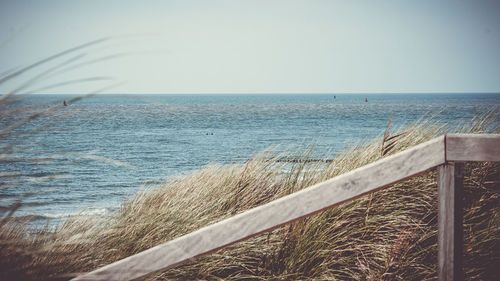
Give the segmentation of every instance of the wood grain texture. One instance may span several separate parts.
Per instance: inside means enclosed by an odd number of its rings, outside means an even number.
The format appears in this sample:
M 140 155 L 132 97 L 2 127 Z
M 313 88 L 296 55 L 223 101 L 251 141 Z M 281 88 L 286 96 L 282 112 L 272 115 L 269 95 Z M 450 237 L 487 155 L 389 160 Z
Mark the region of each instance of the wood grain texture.
M 192 258 L 208 253 L 278 227 L 284 224 L 313 214 L 346 201 L 356 198 L 435 167 L 445 163 L 444 146 L 444 135 L 399 153 L 380 160 L 324 182 L 312 186 L 264 205 L 252 209 L 217 223 L 152 248 L 78 277 L 72 280 L 131 280 L 156 271 L 172 267 Z
M 481 135 L 463 134 L 450 134 L 445 136 L 446 142 L 446 161 L 500 161 L 500 134 Z
M 463 163 L 454 163 L 452 162 L 438 167 L 438 276 L 440 281 L 453 281 L 463 280 L 462 264 L 463 252 Z

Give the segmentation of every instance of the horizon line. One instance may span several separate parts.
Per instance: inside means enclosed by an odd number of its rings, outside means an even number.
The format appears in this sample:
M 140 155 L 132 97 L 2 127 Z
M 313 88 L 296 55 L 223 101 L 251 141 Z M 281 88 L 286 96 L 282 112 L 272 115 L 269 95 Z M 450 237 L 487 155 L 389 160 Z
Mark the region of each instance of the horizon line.
M 239 92 L 224 92 L 220 93 L 212 92 L 199 92 L 177 93 L 169 92 L 171 93 L 151 93 L 143 92 L 145 93 L 123 92 L 99 93 L 94 95 L 347 95 L 364 95 L 387 94 L 408 94 L 412 95 L 417 94 L 500 94 L 500 91 L 497 92 L 310 92 L 312 93 L 304 92 Z M 89 93 L 83 92 L 81 93 L 34 93 L 31 95 L 85 95 Z

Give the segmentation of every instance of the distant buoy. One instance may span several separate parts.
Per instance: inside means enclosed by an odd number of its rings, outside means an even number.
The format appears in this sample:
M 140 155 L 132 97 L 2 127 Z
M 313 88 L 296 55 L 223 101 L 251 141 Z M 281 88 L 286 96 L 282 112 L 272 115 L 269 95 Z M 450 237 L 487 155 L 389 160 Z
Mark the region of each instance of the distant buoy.
M 65 100 L 64 99 L 63 106 L 67 106 L 67 104 Z
M 367 98 L 365 98 L 365 102 L 368 102 Z

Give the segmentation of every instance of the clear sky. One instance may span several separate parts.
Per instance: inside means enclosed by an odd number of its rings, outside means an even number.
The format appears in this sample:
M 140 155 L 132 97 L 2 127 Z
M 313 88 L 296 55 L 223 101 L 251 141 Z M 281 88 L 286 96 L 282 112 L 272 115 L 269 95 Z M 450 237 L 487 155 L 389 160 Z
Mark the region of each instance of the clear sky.
M 35 90 L 54 83 L 94 77 L 114 77 L 114 81 L 98 81 L 72 84 L 43 92 L 81 93 L 120 81 L 125 82 L 107 91 L 121 93 L 303 93 L 466 92 L 500 92 L 500 0 L 453 1 L 372 1 L 292 1 L 255 0 L 201 1 L 49 1 L 0 0 L 0 72 L 26 65 L 71 47 L 105 37 L 112 39 L 67 55 L 31 71 L 14 81 L 0 85 L 0 89 L 4 92 L 53 66 L 79 55 L 72 63 L 76 64 L 112 55 L 127 55 L 62 71 L 53 77 L 47 77 L 30 87 Z

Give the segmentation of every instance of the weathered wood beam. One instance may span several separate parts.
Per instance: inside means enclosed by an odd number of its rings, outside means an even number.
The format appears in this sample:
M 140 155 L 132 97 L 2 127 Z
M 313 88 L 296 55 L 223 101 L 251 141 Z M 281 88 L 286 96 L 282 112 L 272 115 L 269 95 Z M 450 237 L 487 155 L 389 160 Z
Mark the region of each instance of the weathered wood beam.
M 465 134 L 448 134 L 446 137 L 446 161 L 500 161 L 500 134 L 479 135 Z
M 462 264 L 463 246 L 463 163 L 455 163 L 451 162 L 438 167 L 438 275 L 440 281 L 459 281 L 463 280 Z
M 224 247 L 249 238 L 263 232 L 271 230 L 290 222 L 316 213 L 331 207 L 380 189 L 445 163 L 444 140 L 443 136 L 380 160 L 347 173 L 281 198 L 264 205 L 254 208 L 227 219 L 121 260 L 76 278 L 73 280 L 131 280 L 150 273 L 172 267 L 198 256 L 212 252 Z

